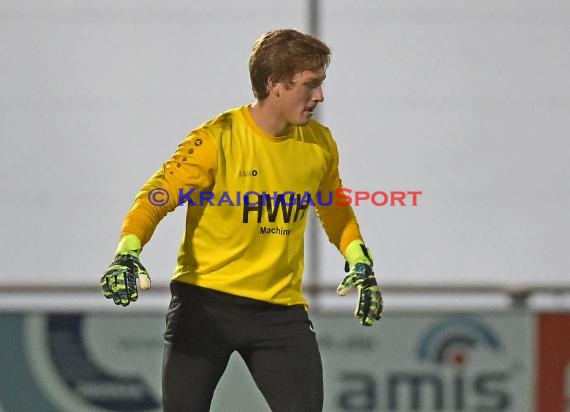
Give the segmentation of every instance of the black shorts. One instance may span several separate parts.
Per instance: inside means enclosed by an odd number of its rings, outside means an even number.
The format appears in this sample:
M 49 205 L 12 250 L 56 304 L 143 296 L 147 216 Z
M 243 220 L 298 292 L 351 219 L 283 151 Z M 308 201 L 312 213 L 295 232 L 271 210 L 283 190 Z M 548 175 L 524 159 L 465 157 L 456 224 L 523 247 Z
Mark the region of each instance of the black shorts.
M 235 350 L 241 355 L 265 399 L 273 412 L 321 412 L 323 404 L 323 383 L 321 359 L 314 330 L 303 305 L 283 306 L 241 297 L 173 281 L 171 285 L 172 298 L 166 320 L 165 342 L 163 368 L 163 400 L 165 412 L 209 411 L 214 391 L 225 369 L 231 355 Z

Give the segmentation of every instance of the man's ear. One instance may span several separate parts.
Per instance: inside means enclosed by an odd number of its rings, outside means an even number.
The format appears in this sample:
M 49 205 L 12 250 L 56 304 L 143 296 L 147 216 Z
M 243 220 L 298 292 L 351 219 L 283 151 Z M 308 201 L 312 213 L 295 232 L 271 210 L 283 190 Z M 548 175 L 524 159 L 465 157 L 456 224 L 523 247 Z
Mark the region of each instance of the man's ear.
M 267 87 L 270 95 L 274 95 L 275 97 L 279 97 L 282 85 L 281 81 L 276 81 L 274 78 L 270 77 L 267 81 Z

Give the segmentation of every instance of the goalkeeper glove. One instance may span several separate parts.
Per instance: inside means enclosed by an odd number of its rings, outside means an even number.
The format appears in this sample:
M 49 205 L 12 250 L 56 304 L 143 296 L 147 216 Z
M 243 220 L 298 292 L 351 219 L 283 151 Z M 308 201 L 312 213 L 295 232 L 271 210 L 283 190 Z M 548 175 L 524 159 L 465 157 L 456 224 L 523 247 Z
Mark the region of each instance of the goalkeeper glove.
M 146 270 L 139 260 L 139 255 L 142 249 L 141 242 L 135 235 L 127 235 L 122 238 L 116 251 L 114 260 L 101 278 L 101 285 L 105 298 L 110 299 L 112 298 L 115 304 L 125 306 L 138 299 L 137 278 L 142 289 L 149 289 L 151 285 L 150 278 Z
M 372 267 L 372 259 L 369 251 L 362 242 L 357 240 L 350 243 L 345 252 L 345 255 L 349 269 L 347 275 L 339 285 L 337 289 L 337 294 L 344 297 L 351 289 L 356 288 L 359 293 L 359 297 L 354 316 L 359 317 L 363 326 L 372 326 L 373 322 L 381 318 L 383 309 L 383 301 L 381 291 L 377 284 Z

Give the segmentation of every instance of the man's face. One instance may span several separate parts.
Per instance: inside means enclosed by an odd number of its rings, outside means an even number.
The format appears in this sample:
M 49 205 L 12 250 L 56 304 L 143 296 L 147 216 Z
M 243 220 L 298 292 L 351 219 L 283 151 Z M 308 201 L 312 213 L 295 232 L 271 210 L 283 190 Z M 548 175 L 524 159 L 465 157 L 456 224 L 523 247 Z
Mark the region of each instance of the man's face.
M 287 123 L 298 126 L 302 126 L 307 124 L 312 116 L 318 103 L 323 102 L 324 98 L 322 84 L 326 76 L 324 68 L 312 71 L 304 71 L 296 74 L 291 82 L 284 81 L 280 85 L 279 105 L 281 114 L 283 118 Z

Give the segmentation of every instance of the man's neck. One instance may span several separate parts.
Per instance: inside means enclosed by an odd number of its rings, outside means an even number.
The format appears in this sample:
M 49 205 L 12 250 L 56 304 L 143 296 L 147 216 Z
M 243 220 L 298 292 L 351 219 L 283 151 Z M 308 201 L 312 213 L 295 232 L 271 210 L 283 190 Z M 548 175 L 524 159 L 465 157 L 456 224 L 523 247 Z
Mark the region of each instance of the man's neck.
M 263 102 L 257 101 L 249 106 L 250 114 L 257 125 L 264 131 L 270 135 L 278 138 L 285 136 L 292 130 L 292 125 L 282 119 L 278 111 L 270 105 Z

